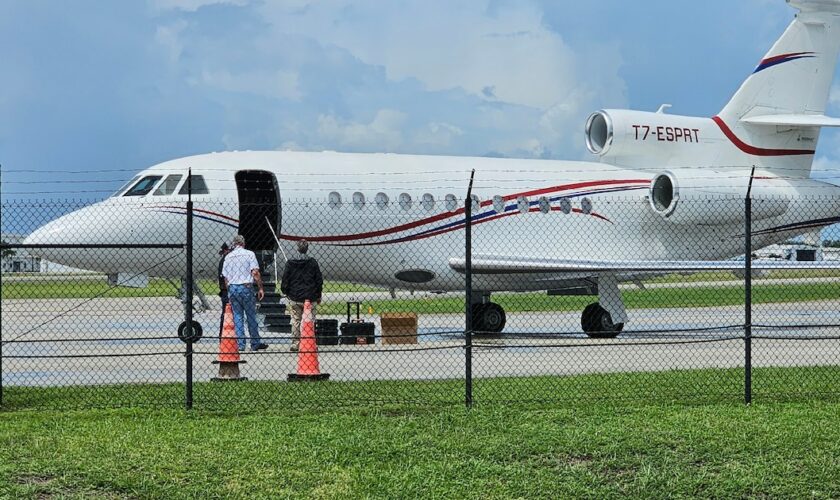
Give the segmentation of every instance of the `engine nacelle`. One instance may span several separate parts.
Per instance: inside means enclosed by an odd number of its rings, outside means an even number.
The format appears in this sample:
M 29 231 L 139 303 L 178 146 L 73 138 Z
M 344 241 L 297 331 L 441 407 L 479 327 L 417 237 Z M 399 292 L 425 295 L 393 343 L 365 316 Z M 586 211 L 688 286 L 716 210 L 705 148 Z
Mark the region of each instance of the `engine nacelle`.
M 749 185 L 750 171 L 737 170 L 721 172 L 708 170 L 687 172 L 679 176 L 671 171 L 658 174 L 651 182 L 649 193 L 649 200 L 652 210 L 665 219 L 676 224 L 694 224 L 709 225 L 738 223 L 744 220 L 745 198 Z M 756 221 L 783 215 L 787 210 L 793 188 L 788 181 L 777 177 L 765 177 L 754 178 L 751 194 L 752 202 L 752 219 Z
M 592 114 L 587 121 L 585 129 L 586 144 L 589 151 L 601 157 L 602 161 L 618 165 L 645 167 L 649 168 L 656 165 L 682 165 L 697 161 L 708 150 L 700 146 L 701 142 L 707 142 L 721 136 L 712 119 L 625 110 L 602 110 Z

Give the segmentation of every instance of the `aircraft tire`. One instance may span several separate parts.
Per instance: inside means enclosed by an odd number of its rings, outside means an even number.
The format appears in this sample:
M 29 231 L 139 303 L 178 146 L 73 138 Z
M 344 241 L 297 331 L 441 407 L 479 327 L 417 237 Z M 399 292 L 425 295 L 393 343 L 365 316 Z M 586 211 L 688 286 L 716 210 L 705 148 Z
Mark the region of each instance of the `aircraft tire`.
M 484 314 L 485 304 L 480 303 L 478 304 L 473 304 L 471 309 L 472 313 L 472 330 L 475 332 L 482 332 L 486 331 L 484 324 Z
M 624 323 L 613 323 L 611 316 L 599 303 L 592 303 L 585 308 L 581 316 L 581 325 L 584 332 L 591 338 L 613 338 L 617 337 L 624 327 Z
M 483 330 L 492 333 L 501 333 L 503 330 L 506 323 L 506 315 L 504 309 L 498 304 L 490 302 L 490 303 L 483 304 L 482 313 L 481 311 Z

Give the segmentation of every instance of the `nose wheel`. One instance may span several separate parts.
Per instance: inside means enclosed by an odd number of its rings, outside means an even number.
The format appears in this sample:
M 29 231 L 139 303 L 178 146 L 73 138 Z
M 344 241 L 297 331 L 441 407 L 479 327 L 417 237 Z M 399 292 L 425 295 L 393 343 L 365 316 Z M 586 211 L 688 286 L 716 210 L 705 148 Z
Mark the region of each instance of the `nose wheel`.
M 472 326 L 474 331 L 493 333 L 500 333 L 504 328 L 506 321 L 506 315 L 504 310 L 500 305 L 490 302 L 485 303 L 474 304 L 472 308 Z
M 581 316 L 581 325 L 584 332 L 591 338 L 615 338 L 623 329 L 625 323 L 614 323 L 609 312 L 598 303 L 592 303 L 585 308 Z

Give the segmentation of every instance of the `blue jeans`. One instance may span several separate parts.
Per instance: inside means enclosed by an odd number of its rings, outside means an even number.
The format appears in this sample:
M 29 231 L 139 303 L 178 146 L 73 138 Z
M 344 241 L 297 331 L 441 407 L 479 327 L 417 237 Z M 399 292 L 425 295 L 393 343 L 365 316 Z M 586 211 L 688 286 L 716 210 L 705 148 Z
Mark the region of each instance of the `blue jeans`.
M 244 351 L 246 344 L 244 332 L 243 315 L 247 316 L 249 334 L 251 339 L 251 347 L 253 351 L 261 343 L 261 339 L 259 335 L 256 314 L 256 301 L 253 286 L 237 285 L 230 285 L 228 290 L 229 300 L 232 308 L 234 324 L 238 340 L 239 350 Z

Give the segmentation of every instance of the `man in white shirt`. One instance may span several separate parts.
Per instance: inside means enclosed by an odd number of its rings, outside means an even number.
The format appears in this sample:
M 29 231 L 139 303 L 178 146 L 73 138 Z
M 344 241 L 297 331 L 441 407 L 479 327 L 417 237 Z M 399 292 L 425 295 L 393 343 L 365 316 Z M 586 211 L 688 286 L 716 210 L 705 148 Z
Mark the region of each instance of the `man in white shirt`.
M 261 342 L 256 315 L 256 303 L 253 289 L 255 284 L 258 288 L 257 299 L 261 301 L 264 297 L 264 291 L 260 273 L 260 269 L 254 252 L 245 249 L 245 238 L 241 235 L 236 235 L 232 242 L 233 248 L 225 258 L 222 273 L 226 283 L 228 292 L 228 298 L 232 308 L 234 323 L 240 351 L 244 350 L 246 345 L 245 341 L 243 315 L 247 316 L 249 334 L 251 339 L 251 351 L 267 349 L 268 345 Z

